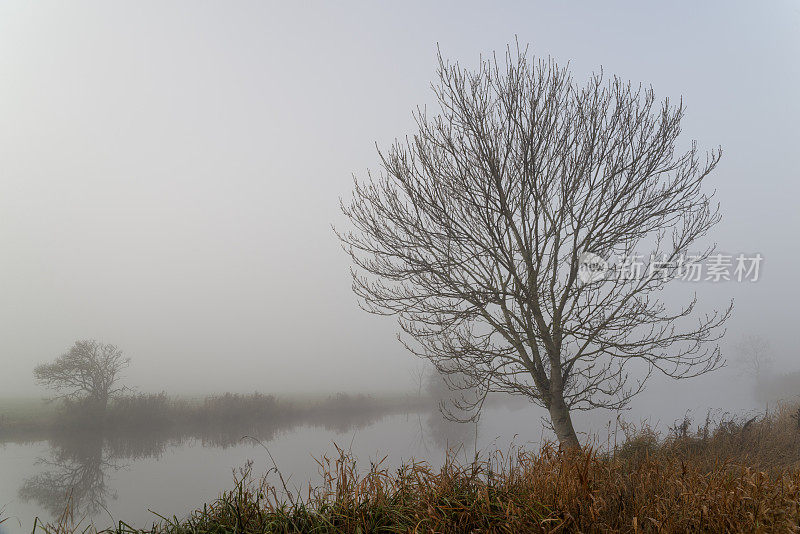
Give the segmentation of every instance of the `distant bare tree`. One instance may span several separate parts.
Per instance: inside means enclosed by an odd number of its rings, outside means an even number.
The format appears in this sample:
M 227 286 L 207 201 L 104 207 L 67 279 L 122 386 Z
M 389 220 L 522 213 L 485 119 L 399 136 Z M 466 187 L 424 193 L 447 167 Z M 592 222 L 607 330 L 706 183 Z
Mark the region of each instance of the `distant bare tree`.
M 125 357 L 120 349 L 111 344 L 105 344 L 92 340 L 82 340 L 76 342 L 69 350 L 50 363 L 38 365 L 34 370 L 34 377 L 38 383 L 57 392 L 56 398 L 72 400 L 85 400 L 104 411 L 110 399 L 124 391 L 125 387 L 120 384 L 121 373 L 131 360 Z
M 773 361 L 771 343 L 766 339 L 757 335 L 748 335 L 741 338 L 733 348 L 737 356 L 737 362 L 742 368 L 744 373 L 754 377 L 757 380 L 761 380 L 771 369 Z
M 567 447 L 579 446 L 569 410 L 624 407 L 656 369 L 674 378 L 695 376 L 716 368 L 722 362 L 717 340 L 732 308 L 693 318 L 697 298 L 672 311 L 658 297 L 658 290 L 676 276 L 690 247 L 719 221 L 719 211 L 700 186 L 719 161 L 721 150 L 701 155 L 694 144 L 681 153 L 676 147 L 684 105 L 656 102 L 653 90 L 596 74 L 582 87 L 552 60 L 530 60 L 527 50 L 508 50 L 505 61 L 483 60 L 475 71 L 439 59 L 438 82 L 434 87 L 441 112 L 432 117 L 419 108 L 414 115 L 418 129 L 413 138 L 395 142 L 387 152 L 379 151 L 383 169 L 365 182 L 356 179 L 351 201 L 341 206 L 355 228 L 337 234 L 354 262 L 353 286 L 362 306 L 372 313 L 397 315 L 402 331 L 399 337 L 409 350 L 432 361 L 442 374 L 458 377 L 457 388 L 481 388 L 471 407 L 477 416 L 489 391 L 523 394 L 547 409 L 558 440 Z M 645 253 L 644 277 L 613 276 L 611 270 L 581 277 L 579 271 L 586 252 L 606 260 L 614 256 L 628 257 L 635 251 Z M 629 365 L 642 361 L 642 378 L 629 380 Z M 713 246 L 698 251 L 695 261 L 702 261 L 715 251 Z
M 769 402 L 778 400 L 787 395 L 792 396 L 797 394 L 796 377 L 789 375 L 776 376 L 773 372 L 773 351 L 769 340 L 757 335 L 745 335 L 733 346 L 733 350 L 736 355 L 736 362 L 743 375 L 753 380 L 755 397 L 757 401 L 764 402 L 768 407 Z

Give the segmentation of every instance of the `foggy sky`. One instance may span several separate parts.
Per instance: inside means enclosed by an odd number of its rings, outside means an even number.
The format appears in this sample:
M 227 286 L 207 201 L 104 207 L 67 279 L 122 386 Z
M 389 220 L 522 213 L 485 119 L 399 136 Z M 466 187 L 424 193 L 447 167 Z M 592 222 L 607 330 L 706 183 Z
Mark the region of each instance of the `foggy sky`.
M 406 354 L 395 338 L 395 322 L 359 311 L 350 289 L 349 264 L 329 225 L 343 225 L 337 199 L 349 195 L 352 177 L 377 167 L 376 147 L 413 132 L 412 108 L 431 103 L 437 42 L 444 56 L 474 66 L 479 55 L 502 50 L 515 39 L 570 66 L 578 82 L 602 66 L 607 73 L 653 86 L 658 97 L 683 98 L 687 108 L 682 134 L 707 149 L 722 146 L 725 155 L 709 182 L 716 190 L 724 218 L 712 234 L 722 252 L 760 252 L 765 258 L 759 283 L 696 284 L 703 309 L 737 299 L 729 337 L 751 332 L 770 338 L 781 366 L 799 370 L 797 317 L 800 139 L 800 3 L 786 2 L 554 3 L 348 3 L 347 7 L 325 3 L 217 2 L 2 2 L 0 13 L 0 395 L 40 394 L 31 377 L 33 366 L 65 351 L 76 339 L 94 338 L 119 345 L 133 360 L 126 379 L 143 390 L 172 392 L 406 390 L 420 361 Z

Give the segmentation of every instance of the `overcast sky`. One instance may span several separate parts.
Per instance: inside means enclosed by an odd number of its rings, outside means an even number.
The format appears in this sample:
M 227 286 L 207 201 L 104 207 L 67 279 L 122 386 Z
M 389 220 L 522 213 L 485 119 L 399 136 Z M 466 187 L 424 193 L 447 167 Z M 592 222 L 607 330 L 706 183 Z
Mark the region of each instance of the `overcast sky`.
M 353 173 L 362 176 L 377 163 L 375 147 L 412 132 L 411 109 L 431 102 L 437 42 L 445 56 L 474 66 L 480 54 L 502 49 L 516 37 L 535 52 L 569 64 L 580 82 L 596 69 L 653 86 L 659 97 L 683 98 L 688 108 L 682 132 L 705 148 L 724 147 L 724 156 L 712 180 L 725 217 L 713 235 L 723 252 L 761 253 L 765 258 L 759 283 L 697 284 L 700 300 L 714 305 L 735 296 L 737 306 L 728 336 L 755 333 L 771 338 L 782 367 L 798 371 L 798 207 L 800 156 L 800 2 L 637 2 L 403 3 L 195 2 L 2 2 L 0 9 L 0 394 L 39 394 L 30 376 L 34 365 L 63 353 L 76 339 L 94 338 L 119 345 L 133 360 L 127 379 L 144 390 L 190 393 L 217 391 L 318 391 L 407 389 L 419 361 L 402 351 L 392 319 L 372 317 L 359 310 L 350 289 L 348 262 L 329 226 L 342 223 L 337 198 L 349 194 Z

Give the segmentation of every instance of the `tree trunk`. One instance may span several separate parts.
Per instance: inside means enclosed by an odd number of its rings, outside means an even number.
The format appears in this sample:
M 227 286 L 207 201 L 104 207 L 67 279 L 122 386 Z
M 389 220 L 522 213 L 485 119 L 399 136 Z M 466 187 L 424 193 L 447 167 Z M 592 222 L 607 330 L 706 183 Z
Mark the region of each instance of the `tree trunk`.
M 561 394 L 560 393 L 552 396 L 549 408 L 550 417 L 559 442 L 564 449 L 575 449 L 581 447 L 572 423 L 568 407 L 567 407 Z

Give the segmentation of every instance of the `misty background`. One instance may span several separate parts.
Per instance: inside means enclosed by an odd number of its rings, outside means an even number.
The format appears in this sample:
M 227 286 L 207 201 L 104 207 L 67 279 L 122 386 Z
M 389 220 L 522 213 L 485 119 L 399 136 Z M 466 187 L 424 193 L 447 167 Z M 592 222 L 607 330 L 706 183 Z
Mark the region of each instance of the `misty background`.
M 93 338 L 118 345 L 133 360 L 125 381 L 141 390 L 186 394 L 257 390 L 271 393 L 402 392 L 414 389 L 414 372 L 422 365 L 395 340 L 395 320 L 362 313 L 350 289 L 349 263 L 330 227 L 345 224 L 338 207 L 339 197 L 349 195 L 353 173 L 362 177 L 379 163 L 375 148 L 414 132 L 412 109 L 432 104 L 437 42 L 444 57 L 474 66 L 481 53 L 502 52 L 516 37 L 536 54 L 570 64 L 575 79 L 582 82 L 595 70 L 654 86 L 658 98 L 684 99 L 683 140 L 696 139 L 703 150 L 723 146 L 723 159 L 708 183 L 716 189 L 724 218 L 711 235 L 723 253 L 760 253 L 764 258 L 758 283 L 681 284 L 682 292 L 697 291 L 703 311 L 737 301 L 722 349 L 749 333 L 770 340 L 777 370 L 799 371 L 797 322 L 800 137 L 800 4 L 789 0 L 760 4 L 675 2 L 661 5 L 607 2 L 486 4 L 462 2 L 382 4 L 155 2 L 135 3 L 7 1 L 0 8 L 0 396 L 42 396 L 31 376 L 33 366 L 63 353 L 76 339 Z M 676 413 L 693 406 L 732 406 L 752 400 L 735 368 L 677 383 L 656 377 L 633 405 L 641 410 L 656 406 Z

